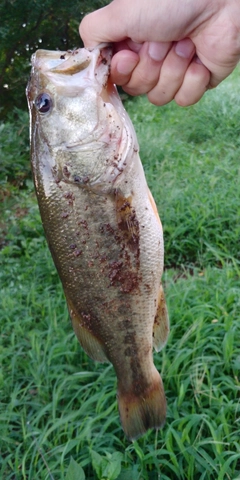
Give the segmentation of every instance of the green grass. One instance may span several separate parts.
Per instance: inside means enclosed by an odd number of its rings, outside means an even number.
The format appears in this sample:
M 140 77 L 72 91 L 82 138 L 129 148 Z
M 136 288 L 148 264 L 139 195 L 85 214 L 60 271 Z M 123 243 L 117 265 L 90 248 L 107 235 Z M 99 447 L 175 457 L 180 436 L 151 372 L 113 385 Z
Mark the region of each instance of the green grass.
M 239 218 L 240 206 L 239 73 L 237 69 L 233 76 L 215 91 L 209 92 L 198 105 L 183 110 L 173 104 L 162 108 L 153 107 L 143 98 L 128 101 L 126 106 L 135 125 L 141 147 L 141 155 L 151 189 L 157 202 L 165 233 L 165 265 L 164 283 L 171 321 L 171 332 L 167 346 L 161 354 L 154 354 L 156 366 L 162 372 L 168 403 L 167 423 L 162 431 L 148 433 L 137 441 L 128 443 L 120 426 L 116 401 L 116 379 L 111 366 L 94 363 L 82 350 L 73 334 L 61 286 L 46 245 L 31 183 L 25 180 L 25 190 L 10 189 L 10 196 L 6 196 L 7 186 L 5 181 L 1 219 L 0 286 L 0 478 L 4 480 L 93 480 L 240 480 L 240 279 Z
M 141 155 L 150 186 L 157 203 L 164 228 L 166 253 L 165 262 L 166 266 L 194 263 L 200 266 L 225 261 L 230 256 L 240 259 L 239 239 L 240 235 L 240 168 L 239 164 L 240 152 L 240 136 L 239 115 L 240 103 L 238 91 L 239 79 L 239 69 L 232 76 L 215 91 L 208 92 L 198 105 L 183 110 L 173 104 L 160 108 L 154 108 L 142 97 L 129 103 L 128 110 L 135 125 L 141 149 Z

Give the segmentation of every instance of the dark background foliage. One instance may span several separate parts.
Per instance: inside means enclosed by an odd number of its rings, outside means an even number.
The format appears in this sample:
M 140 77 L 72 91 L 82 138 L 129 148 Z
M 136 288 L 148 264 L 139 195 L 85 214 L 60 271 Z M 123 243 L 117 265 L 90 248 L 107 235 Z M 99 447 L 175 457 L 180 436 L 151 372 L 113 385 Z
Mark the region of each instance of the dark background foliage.
M 78 31 L 78 27 L 81 20 L 85 15 L 91 11 L 104 6 L 108 3 L 106 0 L 40 0 L 1 0 L 0 5 L 0 120 L 5 118 L 15 108 L 26 109 L 25 89 L 30 69 L 30 61 L 31 55 L 37 48 L 66 50 L 74 48 L 82 45 Z

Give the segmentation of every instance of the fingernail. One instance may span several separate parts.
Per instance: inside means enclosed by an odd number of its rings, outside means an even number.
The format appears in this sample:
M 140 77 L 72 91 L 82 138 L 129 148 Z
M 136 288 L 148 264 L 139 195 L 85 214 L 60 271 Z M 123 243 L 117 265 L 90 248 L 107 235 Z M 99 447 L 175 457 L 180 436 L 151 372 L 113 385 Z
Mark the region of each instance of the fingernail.
M 169 43 L 157 42 L 149 42 L 148 53 L 148 54 L 152 59 L 156 61 L 160 61 L 164 59 L 168 51 L 169 47 Z
M 142 47 L 143 44 L 142 43 L 134 42 L 133 40 L 129 39 L 130 40 L 126 40 L 128 41 L 126 42 L 129 48 L 136 53 L 138 53 Z
M 181 40 L 175 44 L 175 51 L 177 55 L 184 58 L 188 58 L 192 55 L 194 48 L 194 46 L 191 40 L 186 38 L 186 39 Z

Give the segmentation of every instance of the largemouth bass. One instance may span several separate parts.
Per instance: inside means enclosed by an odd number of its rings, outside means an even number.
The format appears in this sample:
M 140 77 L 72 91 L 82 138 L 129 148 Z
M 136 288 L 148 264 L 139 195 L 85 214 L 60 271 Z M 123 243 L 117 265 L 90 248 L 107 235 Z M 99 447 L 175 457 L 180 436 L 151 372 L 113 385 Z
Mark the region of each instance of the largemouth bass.
M 31 159 L 36 192 L 43 224 L 50 250 L 63 286 L 74 330 L 82 347 L 91 358 L 100 362 L 108 361 L 112 363 L 118 379 L 117 393 L 120 418 L 126 436 L 131 439 L 137 438 L 149 428 L 159 428 L 164 424 L 166 413 L 166 402 L 162 380 L 153 363 L 153 346 L 158 351 L 165 345 L 169 329 L 168 316 L 161 283 L 164 251 L 162 227 L 153 198 L 148 188 L 138 152 L 138 144 L 134 129 L 115 88 L 108 80 L 111 58 L 111 48 L 103 45 L 90 51 L 85 49 L 64 52 L 39 50 L 32 56 L 32 70 L 27 92 L 31 121 Z

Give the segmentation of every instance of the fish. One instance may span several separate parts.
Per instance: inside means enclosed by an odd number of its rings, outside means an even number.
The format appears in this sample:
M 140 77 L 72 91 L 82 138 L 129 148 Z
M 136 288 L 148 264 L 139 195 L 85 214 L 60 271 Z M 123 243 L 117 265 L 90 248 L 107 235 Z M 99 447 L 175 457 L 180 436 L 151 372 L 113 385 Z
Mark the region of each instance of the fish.
M 95 361 L 112 363 L 117 377 L 117 398 L 121 424 L 127 438 L 133 440 L 141 436 L 150 428 L 162 428 L 166 419 L 167 404 L 162 379 L 153 362 L 153 348 L 159 352 L 167 342 L 169 330 L 169 319 L 161 279 L 163 271 L 164 252 L 163 231 L 156 205 L 147 184 L 140 158 L 137 138 L 131 121 L 123 105 L 116 88 L 109 80 L 112 52 L 111 45 L 103 44 L 93 49 L 81 48 L 63 52 L 38 49 L 32 57 L 32 69 L 26 92 L 30 115 L 31 162 L 36 194 L 47 242 L 62 284 L 74 331 L 83 349 Z

